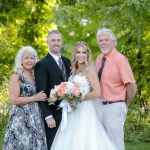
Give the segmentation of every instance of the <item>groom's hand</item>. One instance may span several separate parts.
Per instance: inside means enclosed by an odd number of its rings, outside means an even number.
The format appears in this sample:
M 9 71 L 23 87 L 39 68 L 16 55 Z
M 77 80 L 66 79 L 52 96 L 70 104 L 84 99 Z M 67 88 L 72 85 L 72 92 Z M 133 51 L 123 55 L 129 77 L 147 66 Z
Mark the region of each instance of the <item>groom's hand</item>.
M 54 118 L 52 116 L 51 118 L 47 118 L 46 121 L 47 125 L 49 128 L 53 128 L 56 127 L 56 123 Z

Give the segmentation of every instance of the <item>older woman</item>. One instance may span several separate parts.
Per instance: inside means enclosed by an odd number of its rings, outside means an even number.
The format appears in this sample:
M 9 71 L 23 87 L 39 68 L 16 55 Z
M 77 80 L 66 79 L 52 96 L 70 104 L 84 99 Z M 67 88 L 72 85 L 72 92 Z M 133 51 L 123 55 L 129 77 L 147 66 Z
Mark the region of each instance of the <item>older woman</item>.
M 18 53 L 15 60 L 15 68 L 14 66 L 15 71 L 10 80 L 9 88 L 10 98 L 13 105 L 9 120 L 8 125 L 5 136 L 3 146 L 3 150 L 15 150 L 13 149 L 20 150 L 47 150 L 46 139 L 44 128 L 39 109 L 37 101 L 45 101 L 46 99 L 46 94 L 42 91 L 36 94 L 36 90 L 34 78 L 34 67 L 37 61 L 38 56 L 37 55 L 36 51 L 32 47 L 28 46 L 25 47 L 21 48 Z

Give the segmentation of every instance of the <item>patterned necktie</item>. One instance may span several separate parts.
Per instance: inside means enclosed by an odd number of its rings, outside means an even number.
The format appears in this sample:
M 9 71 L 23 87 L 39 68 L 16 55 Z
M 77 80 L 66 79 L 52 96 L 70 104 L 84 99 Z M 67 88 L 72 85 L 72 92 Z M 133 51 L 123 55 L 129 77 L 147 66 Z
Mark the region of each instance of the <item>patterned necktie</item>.
M 106 59 L 106 57 L 103 57 L 102 59 L 102 63 L 98 73 L 99 81 L 101 78 L 101 77 L 104 66 Z
M 63 76 L 63 77 L 66 82 L 67 78 L 66 75 L 66 71 L 65 66 L 61 58 L 60 57 L 58 61 L 59 65 L 60 70 L 61 69 Z

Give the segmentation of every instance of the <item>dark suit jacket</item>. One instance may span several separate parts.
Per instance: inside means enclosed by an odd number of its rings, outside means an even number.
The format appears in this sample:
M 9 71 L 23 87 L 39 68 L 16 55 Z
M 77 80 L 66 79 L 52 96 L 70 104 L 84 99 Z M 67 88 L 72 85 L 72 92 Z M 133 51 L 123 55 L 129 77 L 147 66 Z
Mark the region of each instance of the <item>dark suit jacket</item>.
M 46 94 L 48 98 L 52 87 L 53 89 L 55 85 L 59 85 L 62 82 L 64 82 L 63 76 L 61 71 L 59 67 L 53 57 L 48 53 L 43 59 L 36 64 L 35 71 L 35 80 L 37 91 L 38 92 L 42 91 L 43 89 Z M 56 120 L 60 120 L 61 118 L 61 109 L 59 110 L 57 109 L 60 102 L 56 102 L 56 104 L 50 106 L 47 101 L 43 102 L 40 102 L 39 105 L 42 111 L 42 114 L 44 118 L 48 116 L 53 115 L 54 119 Z M 62 60 L 64 63 L 66 69 L 67 77 L 67 79 L 70 75 L 70 63 L 69 59 L 66 58 L 62 56 Z

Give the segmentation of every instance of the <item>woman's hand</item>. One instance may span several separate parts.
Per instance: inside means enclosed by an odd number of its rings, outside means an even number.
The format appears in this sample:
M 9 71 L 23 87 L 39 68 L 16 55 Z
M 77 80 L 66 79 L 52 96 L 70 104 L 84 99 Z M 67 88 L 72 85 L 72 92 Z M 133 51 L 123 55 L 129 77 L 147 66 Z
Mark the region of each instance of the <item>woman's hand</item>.
M 50 98 L 49 98 L 51 102 L 56 102 L 57 98 L 54 96 L 50 95 Z
M 83 93 L 81 96 L 81 100 L 85 100 L 85 95 Z
M 57 100 L 58 99 L 54 96 L 50 95 L 49 99 L 48 102 L 49 100 L 49 105 L 54 105 Z
M 30 98 L 34 101 L 46 101 L 47 99 L 47 97 L 45 93 L 43 92 L 45 91 L 42 91 L 40 92 L 35 95 L 31 97 Z

